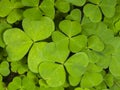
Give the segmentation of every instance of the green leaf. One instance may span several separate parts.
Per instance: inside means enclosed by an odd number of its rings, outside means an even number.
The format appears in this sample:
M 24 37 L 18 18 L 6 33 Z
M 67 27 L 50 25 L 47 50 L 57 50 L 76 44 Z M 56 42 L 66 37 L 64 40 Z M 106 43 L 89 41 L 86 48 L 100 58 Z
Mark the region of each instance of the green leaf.
M 71 37 L 76 35 L 80 33 L 81 31 L 81 27 L 80 23 L 76 21 L 64 20 L 60 22 L 59 27 L 61 31 L 65 33 L 68 37 Z
M 110 89 L 111 90 L 120 90 L 120 89 L 119 85 L 114 84 Z
M 30 78 L 26 77 L 25 76 L 22 80 L 22 83 L 21 84 L 23 88 L 23 90 L 35 90 L 36 88 L 35 84 Z
M 28 78 L 33 81 L 37 84 L 38 84 L 38 80 L 39 76 L 37 76 L 37 74 L 30 71 L 28 71 L 27 74 L 27 78 Z
M 55 6 L 60 12 L 67 13 L 70 9 L 70 4 L 64 0 L 56 0 L 55 5 Z
M 105 83 L 106 82 L 103 82 L 101 83 L 97 86 L 94 88 L 97 90 L 109 90 Z
M 47 43 L 48 42 L 37 42 L 39 43 L 34 43 L 28 55 L 28 66 L 31 71 L 35 73 L 38 73 L 39 64 L 43 61 L 45 61 L 43 54 L 43 50 L 45 47 Z
M 105 55 L 109 55 L 113 54 L 113 53 L 115 49 L 112 45 L 108 44 L 109 45 L 105 45 L 105 48 L 102 53 Z
M 19 90 L 17 89 L 24 90 L 35 90 L 36 87 L 34 82 L 29 78 L 24 76 L 20 77 L 16 77 L 11 81 L 13 82 L 10 82 L 8 86 L 8 90 Z
M 70 39 L 64 35 L 64 34 L 59 31 L 54 31 L 52 34 L 52 38 L 53 42 L 57 42 L 55 43 L 59 42 L 66 41 Z
M 96 64 L 101 67 L 105 69 L 107 69 L 111 61 L 112 57 L 111 55 L 106 55 L 102 53 L 98 53 L 99 58 L 100 58 L 98 62 Z
M 10 72 L 9 67 L 9 63 L 7 61 L 3 61 L 0 65 L 0 74 L 4 76 L 10 75 L 9 74 Z
M 70 13 L 70 14 L 66 16 L 66 19 L 70 20 L 74 20 L 80 22 L 81 20 L 81 11 L 78 9 L 73 9 Z
M 76 86 L 80 83 L 81 77 L 74 77 L 69 75 L 68 80 L 69 78 L 69 82 L 71 86 Z
M 3 82 L 0 82 L 0 90 L 5 90 L 5 86 Z
M 6 86 L 5 88 L 5 83 L 1 80 L 3 80 L 3 78 L 0 74 L 0 90 L 5 90 Z
M 83 6 L 85 4 L 86 0 L 65 0 L 68 1 L 70 3 L 71 3 L 76 6 Z
M 110 89 L 113 85 L 114 83 L 114 78 L 112 74 L 108 73 L 108 75 L 107 73 L 104 79 L 105 79 L 105 82 Z
M 48 43 L 43 51 L 43 54 L 46 60 L 49 61 L 53 62 L 62 63 L 62 65 L 67 58 L 69 54 L 68 43 L 69 43 L 68 40 L 66 41 L 62 41 L 54 43 L 55 42 Z
M 49 87 L 44 79 L 40 79 L 39 82 L 40 87 L 44 89 L 46 88 L 50 88 Z
M 13 6 L 10 1 L 11 0 L 1 0 L 0 3 L 0 17 L 5 17 L 12 11 L 13 7 Z
M 64 88 L 62 87 L 40 87 L 40 89 L 38 90 L 64 90 Z
M 82 89 L 84 88 L 75 88 L 75 90 L 91 90 L 87 88 Z
M 111 73 L 112 73 L 112 75 L 118 78 L 120 78 L 120 70 L 117 68 L 120 68 L 120 61 L 119 56 L 112 56 L 112 60 L 111 60 L 109 68 Z
M 108 44 L 112 45 L 114 49 L 114 51 L 112 53 L 113 58 L 114 56 L 118 56 L 116 58 L 119 56 L 120 50 L 120 45 L 119 41 L 120 43 L 120 38 L 119 37 L 115 37 L 111 39 Z M 112 43 L 111 44 L 111 42 L 112 42 Z
M 101 9 L 104 15 L 109 18 L 113 17 L 115 13 L 116 0 L 102 0 L 100 4 Z
M 74 77 L 81 77 L 81 75 L 83 75 L 86 70 L 87 64 L 88 66 L 89 60 L 87 54 L 83 52 L 78 52 L 80 53 L 77 53 L 72 56 L 66 61 L 65 66 L 69 74 Z
M 16 23 L 14 22 L 18 21 L 22 20 L 22 16 L 23 10 L 19 9 L 15 9 L 8 15 L 7 20 L 7 22 L 11 24 Z
M 120 30 L 120 20 L 118 20 L 115 24 L 116 33 L 118 33 Z
M 87 45 L 87 37 L 84 35 L 80 35 L 70 38 L 70 40 L 69 47 L 72 52 L 78 52 L 85 48 Z
M 89 58 L 89 60 L 91 63 L 95 63 L 99 61 L 100 59 L 99 55 L 98 54 L 98 53 L 92 50 L 87 49 L 85 52 L 86 52 Z
M 96 51 L 103 51 L 104 47 L 104 44 L 98 36 L 94 35 L 93 35 L 89 37 L 88 40 L 88 48 L 89 48 Z
M 89 88 L 99 85 L 103 80 L 103 78 L 101 74 L 99 73 L 97 73 L 93 72 L 95 73 L 88 72 L 86 73 L 85 73 L 81 81 L 81 87 L 85 88 Z
M 21 0 L 23 5 L 26 6 L 28 6 L 33 7 L 38 6 L 39 2 L 39 0 Z
M 39 7 L 41 7 L 39 8 L 43 11 L 44 15 L 45 15 L 51 18 L 52 19 L 54 19 L 55 15 L 54 2 L 54 0 L 43 0 Z
M 90 2 L 96 4 L 98 4 L 102 1 L 100 0 L 87 0 Z
M 39 72 L 42 78 L 46 80 L 47 84 L 51 87 L 58 87 L 64 84 L 65 82 L 66 76 L 65 71 L 63 65 L 57 64 L 50 62 L 45 62 L 41 63 L 39 68 Z
M 16 77 L 11 81 L 13 82 L 10 82 L 8 86 L 8 90 L 15 90 L 20 89 L 21 85 L 21 78 L 20 77 Z
M 23 15 L 24 17 L 29 19 L 36 20 L 40 19 L 42 17 L 42 13 L 39 8 L 28 8 L 30 9 L 26 9 L 23 13 Z
M 37 41 L 45 39 L 49 37 L 54 30 L 54 21 L 53 23 L 52 19 L 49 18 L 44 16 L 43 18 L 42 16 L 40 20 L 36 20 L 24 19 L 22 23 L 22 25 L 24 29 L 24 30 L 28 36 L 32 38 L 33 41 Z
M 90 62 L 87 68 L 87 71 L 90 72 L 101 72 L 102 70 L 103 69 L 99 66 L 95 64 L 91 63 Z
M 23 58 L 23 59 L 19 61 L 11 62 L 11 68 L 12 72 L 19 73 L 19 74 L 23 74 L 28 71 L 28 67 L 26 63 L 27 63 L 26 58 Z
M 14 8 L 23 8 L 24 7 L 21 1 L 22 0 L 10 0 Z
M 89 19 L 93 22 L 97 22 L 101 21 L 102 17 L 102 15 L 98 6 L 96 5 L 90 4 L 86 4 L 84 7 L 83 11 L 86 16 L 90 18 Z M 92 11 L 91 12 L 91 10 L 92 10 Z
M 11 61 L 16 61 L 21 60 L 28 51 L 32 44 L 32 41 L 31 40 L 21 29 L 17 28 L 11 28 L 13 29 L 8 29 L 4 34 L 4 38 L 5 44 L 8 46 L 6 48 L 8 56 L 8 60 Z
M 112 41 L 110 40 L 114 38 L 114 34 L 112 30 L 108 29 L 106 24 L 102 22 L 96 23 L 92 23 L 89 19 L 85 17 L 84 20 L 83 24 L 84 23 L 83 25 L 82 23 L 83 32 L 82 33 L 88 36 L 90 36 L 94 34 L 100 37 L 100 38 L 105 44 L 109 44 L 108 43 Z
M 8 24 L 3 22 L 4 23 L 0 23 L 0 47 L 3 47 L 4 49 L 5 45 L 5 44 L 3 40 L 3 34 L 6 29 L 11 28 L 11 25 Z

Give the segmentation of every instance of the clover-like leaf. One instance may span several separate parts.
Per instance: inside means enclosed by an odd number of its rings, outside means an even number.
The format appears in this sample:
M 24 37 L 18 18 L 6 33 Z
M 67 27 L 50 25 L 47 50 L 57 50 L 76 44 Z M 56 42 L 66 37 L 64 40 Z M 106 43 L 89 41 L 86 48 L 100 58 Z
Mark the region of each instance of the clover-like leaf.
M 113 58 L 114 56 L 118 56 L 115 58 L 118 58 L 120 51 L 120 45 L 119 41 L 120 43 L 120 38 L 119 37 L 115 37 L 111 39 L 108 44 L 112 45 L 114 49 L 114 51 L 112 53 Z M 111 44 L 111 42 L 112 42 L 112 43 Z
M 90 2 L 96 4 L 98 4 L 102 1 L 100 0 L 87 0 Z
M 120 89 L 119 85 L 114 84 L 110 89 L 111 90 L 120 90 Z
M 9 74 L 10 72 L 9 67 L 9 63 L 7 61 L 3 61 L 0 65 L 0 74 L 4 76 L 10 75 Z
M 0 17 L 4 17 L 8 15 L 11 11 L 13 9 L 13 5 L 11 4 L 10 0 L 1 0 L 0 3 Z
M 112 56 L 112 61 L 110 62 L 110 66 L 109 67 L 110 71 L 112 74 L 114 76 L 118 78 L 120 78 L 120 70 L 117 68 L 120 68 L 120 61 L 119 56 Z
M 32 41 L 31 40 L 21 29 L 17 28 L 11 28 L 13 29 L 8 29 L 4 34 L 4 38 L 5 44 L 8 46 L 6 48 L 8 56 L 8 60 L 12 61 L 16 61 L 21 60 L 28 51 L 32 44 Z
M 113 17 L 115 13 L 115 8 L 117 0 L 102 0 L 100 4 L 101 9 L 104 15 L 109 18 Z
M 103 78 L 101 74 L 99 73 L 94 73 L 96 72 L 90 73 L 92 72 L 86 72 L 82 78 L 81 83 L 81 87 L 85 88 L 89 88 L 99 85 L 103 80 Z
M 93 22 L 97 22 L 101 21 L 102 17 L 102 15 L 98 6 L 96 5 L 91 4 L 87 4 L 84 6 L 84 10 L 83 10 L 85 15 L 90 18 L 91 21 Z M 91 12 L 91 10 L 92 10 L 92 11 Z
M 2 82 L 3 78 L 0 74 L 0 90 L 5 90 L 5 84 Z
M 5 90 L 6 89 L 5 85 L 1 80 L 0 82 L 0 90 Z
M 85 4 L 86 0 L 65 0 L 68 1 L 69 3 L 73 3 L 71 4 L 78 6 L 83 6 Z
M 38 6 L 39 2 L 39 0 L 21 0 L 23 5 L 26 6 L 28 6 L 33 7 Z
M 64 84 L 65 82 L 66 76 L 65 71 L 63 65 L 58 64 L 50 62 L 44 62 L 40 64 L 39 71 L 40 74 L 43 79 L 46 80 L 47 84 L 51 87 L 58 87 Z
M 116 32 L 117 34 L 120 30 L 120 20 L 116 22 L 115 25 Z
M 72 52 L 78 52 L 85 48 L 87 45 L 87 37 L 84 35 L 80 35 L 70 38 L 70 40 L 69 47 Z
M 43 50 L 45 47 L 47 43 L 48 42 L 37 42 L 39 43 L 34 43 L 34 44 L 31 49 L 28 56 L 28 66 L 31 71 L 35 73 L 38 73 L 39 64 L 43 61 L 45 61 L 43 54 Z
M 19 76 L 15 77 L 12 81 L 13 82 L 10 82 L 8 86 L 8 90 L 18 90 L 16 89 L 25 90 L 35 90 L 36 87 L 34 82 L 30 79 L 28 77 L 22 76 L 24 77 L 17 77 Z
M 40 8 L 46 16 L 51 17 L 49 18 L 54 19 L 55 15 L 54 2 L 54 0 L 43 0 L 39 7 L 40 7 Z
M 22 0 L 10 0 L 14 8 L 15 9 L 19 8 L 23 8 L 24 7 L 21 1 Z
M 70 13 L 70 14 L 66 16 L 66 19 L 73 20 L 80 22 L 81 20 L 81 11 L 78 9 L 73 9 Z
M 54 31 L 52 34 L 52 38 L 53 42 L 60 42 L 69 40 L 69 38 L 64 35 L 64 34 L 59 31 Z
M 54 43 L 55 42 L 48 43 L 43 51 L 43 54 L 46 60 L 48 61 L 60 63 L 64 63 L 68 56 L 70 51 L 69 52 L 68 46 L 68 42 L 69 44 L 68 40 L 64 40 L 66 41 L 62 41 Z
M 120 54 L 120 46 L 119 41 L 120 43 L 120 38 L 116 37 L 112 39 L 111 38 L 112 44 L 110 41 L 110 43 L 114 48 L 114 52 L 112 54 L 112 60 L 111 60 L 109 68 L 111 73 L 112 73 L 113 76 L 119 78 L 120 76 L 119 69 L 116 69 L 120 67 L 119 62 L 120 64 L 119 52 Z
M 96 51 L 103 51 L 104 47 L 104 44 L 98 36 L 94 35 L 93 35 L 89 37 L 88 40 L 88 48 L 89 48 Z
M 60 12 L 67 13 L 70 9 L 70 4 L 65 0 L 56 0 L 55 5 L 55 6 Z
M 29 19 L 36 20 L 40 19 L 42 17 L 42 13 L 39 8 L 35 8 L 37 7 L 33 8 L 29 8 L 24 11 L 23 14 L 24 17 Z
M 71 37 L 76 35 L 80 33 L 81 31 L 81 27 L 80 23 L 76 21 L 64 20 L 60 22 L 59 27 L 61 31 L 65 33 L 68 37 Z
M 81 77 L 74 77 L 69 75 L 68 80 L 69 78 L 69 82 L 71 86 L 76 86 L 80 83 Z
M 64 88 L 62 87 L 40 87 L 40 90 L 64 90 Z
M 108 44 L 110 40 L 114 38 L 114 34 L 112 30 L 108 29 L 106 24 L 102 22 L 96 23 L 92 23 L 89 19 L 85 17 L 84 22 L 83 26 L 82 24 L 83 28 L 82 26 L 83 30 L 83 34 L 88 35 L 86 36 L 90 36 L 94 34 L 95 35 L 99 36 L 104 43 L 107 44 Z M 108 35 L 107 36 L 107 34 L 108 34 Z
M 106 73 L 104 80 L 105 78 L 105 82 L 110 89 L 113 85 L 114 83 L 114 78 L 112 74 L 108 73 L 107 75 Z
M 13 82 L 9 83 L 8 88 L 8 90 L 16 90 L 21 88 L 21 78 L 20 77 L 16 77 L 11 81 Z
M 102 70 L 103 69 L 99 66 L 95 64 L 91 63 L 90 62 L 87 68 L 87 71 L 90 72 L 101 72 Z
M 24 77 L 22 80 L 21 84 L 22 88 L 20 89 L 27 90 L 36 90 L 36 88 L 35 84 L 33 80 L 27 77 Z
M 78 87 L 73 90 L 91 90 L 87 88 L 82 88 Z
M 89 61 L 92 63 L 97 63 L 100 59 L 99 55 L 98 54 L 98 53 L 92 50 L 89 50 L 89 49 L 85 51 L 87 54 L 89 58 Z
M 19 9 L 15 9 L 8 15 L 7 20 L 7 22 L 11 24 L 17 22 L 15 21 L 19 21 L 23 18 L 22 17 L 23 10 Z
M 112 57 L 111 55 L 106 55 L 102 53 L 98 53 L 99 59 L 99 60 L 96 64 L 101 67 L 105 69 L 107 69 L 110 64 Z
M 103 82 L 101 83 L 97 86 L 94 88 L 97 90 L 108 89 L 108 88 L 105 83 L 106 82 Z
M 49 37 L 54 30 L 54 21 L 53 23 L 52 19 L 49 18 L 44 16 L 43 18 L 42 16 L 40 20 L 36 20 L 24 19 L 22 23 L 24 30 L 28 36 L 32 38 L 33 41 L 37 41 L 45 39 Z
M 12 72 L 19 73 L 19 74 L 23 74 L 28 71 L 28 68 L 26 58 L 23 58 L 23 59 L 19 61 L 11 62 L 11 68 Z
M 0 23 L 0 47 L 5 47 L 5 44 L 3 40 L 3 34 L 5 30 L 11 28 L 11 25 L 10 25 L 6 23 Z
M 77 53 L 72 56 L 66 61 L 65 66 L 69 74 L 74 77 L 81 77 L 81 75 L 83 75 L 86 70 L 86 68 L 89 62 L 89 59 L 86 53 L 82 52 L 78 52 L 80 53 Z

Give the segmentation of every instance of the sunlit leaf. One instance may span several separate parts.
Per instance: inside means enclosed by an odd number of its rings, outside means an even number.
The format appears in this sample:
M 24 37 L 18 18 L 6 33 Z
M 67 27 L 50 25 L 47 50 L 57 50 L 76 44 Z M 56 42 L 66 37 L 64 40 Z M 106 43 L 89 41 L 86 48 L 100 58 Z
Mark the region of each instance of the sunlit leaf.
M 97 22 L 101 21 L 102 17 L 102 15 L 98 6 L 96 5 L 91 4 L 87 4 L 84 6 L 84 10 L 83 10 L 85 15 L 90 18 L 91 21 L 93 22 Z
M 30 38 L 21 30 L 17 28 L 11 28 L 13 29 L 8 29 L 4 34 L 4 40 L 6 45 L 7 45 L 6 49 L 8 54 L 8 60 L 12 61 L 16 61 L 21 60 L 28 51 L 32 44 L 32 42 Z
M 80 53 L 77 53 L 72 56 L 66 61 L 65 66 L 69 74 L 74 77 L 81 77 L 81 75 L 83 75 L 85 73 L 87 65 L 88 65 L 89 61 L 87 54 L 83 52 L 78 52 Z
M 39 68 L 39 72 L 43 79 L 45 79 L 47 83 L 50 87 L 58 87 L 64 84 L 65 82 L 66 76 L 65 71 L 63 65 L 57 64 L 50 62 L 45 62 L 41 63 Z
M 76 35 L 80 33 L 81 31 L 81 27 L 80 23 L 76 21 L 64 20 L 60 22 L 59 27 L 61 31 L 65 33 L 68 37 L 71 37 Z
M 53 23 L 52 19 L 49 18 L 44 16 L 43 18 L 42 16 L 40 20 L 36 20 L 24 19 L 22 23 L 22 25 L 24 29 L 24 30 L 28 36 L 32 38 L 33 41 L 37 41 L 45 39 L 49 37 L 54 30 L 54 21 Z

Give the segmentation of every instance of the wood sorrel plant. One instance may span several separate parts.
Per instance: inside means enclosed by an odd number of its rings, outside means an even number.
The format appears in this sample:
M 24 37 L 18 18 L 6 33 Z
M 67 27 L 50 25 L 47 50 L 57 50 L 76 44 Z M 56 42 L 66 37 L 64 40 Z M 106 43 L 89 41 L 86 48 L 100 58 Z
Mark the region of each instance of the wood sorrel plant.
M 0 90 L 120 90 L 120 28 L 120 0 L 0 0 Z

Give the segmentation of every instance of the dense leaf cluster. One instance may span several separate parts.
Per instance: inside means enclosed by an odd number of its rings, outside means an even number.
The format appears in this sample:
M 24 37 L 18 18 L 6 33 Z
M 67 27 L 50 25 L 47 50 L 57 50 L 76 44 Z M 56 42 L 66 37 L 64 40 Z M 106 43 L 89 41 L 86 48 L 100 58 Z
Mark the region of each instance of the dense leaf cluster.
M 120 90 L 120 0 L 0 0 L 0 90 Z

